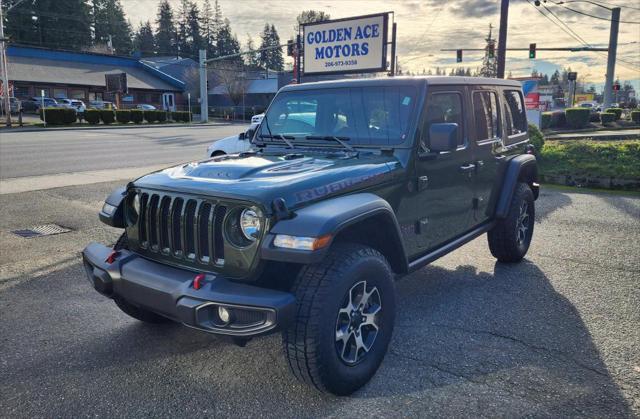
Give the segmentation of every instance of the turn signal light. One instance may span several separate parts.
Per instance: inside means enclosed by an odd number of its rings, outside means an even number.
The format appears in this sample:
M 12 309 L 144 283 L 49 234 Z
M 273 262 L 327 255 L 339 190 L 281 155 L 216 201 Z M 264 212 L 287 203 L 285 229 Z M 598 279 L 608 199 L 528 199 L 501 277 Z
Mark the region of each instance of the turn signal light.
M 299 250 L 305 250 L 312 251 L 326 247 L 330 242 L 332 238 L 332 235 L 327 235 L 315 238 L 316 237 L 302 237 L 278 234 L 275 238 L 273 244 L 277 247 Z

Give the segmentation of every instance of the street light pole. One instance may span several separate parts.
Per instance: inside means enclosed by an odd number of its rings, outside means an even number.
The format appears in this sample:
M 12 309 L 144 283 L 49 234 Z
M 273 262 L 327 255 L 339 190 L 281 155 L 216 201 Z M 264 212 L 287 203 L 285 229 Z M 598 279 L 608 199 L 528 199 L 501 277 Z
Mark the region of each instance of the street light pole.
M 611 22 L 607 66 L 607 70 L 604 89 L 603 110 L 609 107 L 612 102 L 613 84 L 615 76 L 615 65 L 617 50 L 618 33 L 621 9 L 619 7 L 611 8 Z
M 501 0 L 501 4 L 500 21 L 497 57 L 497 78 L 504 78 L 505 72 L 506 49 L 507 35 L 508 18 L 509 0 Z

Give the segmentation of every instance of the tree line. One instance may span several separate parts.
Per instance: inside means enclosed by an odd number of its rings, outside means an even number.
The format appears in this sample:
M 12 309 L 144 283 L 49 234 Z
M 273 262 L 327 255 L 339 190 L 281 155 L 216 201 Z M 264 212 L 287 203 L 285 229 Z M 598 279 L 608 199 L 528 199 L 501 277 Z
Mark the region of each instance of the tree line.
M 197 60 L 200 48 L 206 50 L 208 58 L 215 58 L 239 53 L 243 47 L 231 28 L 230 20 L 223 16 L 218 0 L 204 0 L 201 7 L 193 0 L 181 0 L 177 7 L 173 8 L 168 0 L 159 0 L 155 19 L 141 22 L 135 30 L 125 14 L 120 0 L 40 0 L 33 2 L 26 1 L 14 8 L 6 18 L 6 34 L 12 43 L 57 49 L 76 50 L 124 55 L 139 53 L 142 57 L 161 56 L 172 56 L 189 57 Z M 275 48 L 236 58 L 235 62 L 243 62 L 248 65 L 281 71 L 285 67 L 282 48 Z M 280 45 L 282 41 L 274 24 L 265 23 L 257 48 L 252 37 L 248 36 L 243 50 L 253 50 Z M 304 11 L 298 16 L 294 30 L 301 24 L 306 22 L 328 20 L 330 16 L 322 12 Z M 15 5 L 19 0 L 3 0 L 4 8 Z

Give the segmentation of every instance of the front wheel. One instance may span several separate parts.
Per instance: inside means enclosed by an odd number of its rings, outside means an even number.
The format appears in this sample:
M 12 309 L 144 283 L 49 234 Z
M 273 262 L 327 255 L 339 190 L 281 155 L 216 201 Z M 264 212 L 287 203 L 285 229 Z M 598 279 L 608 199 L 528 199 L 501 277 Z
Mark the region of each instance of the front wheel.
M 488 242 L 492 255 L 501 262 L 518 262 L 526 255 L 532 239 L 534 227 L 535 217 L 534 197 L 530 187 L 525 183 L 518 183 L 514 192 L 508 213 L 505 219 L 499 220 L 497 224 L 488 233 Z
M 378 369 L 386 353 L 392 334 L 395 317 L 395 286 L 391 269 L 386 259 L 377 250 L 357 244 L 338 243 L 334 245 L 325 259 L 320 263 L 303 267 L 293 287 L 297 302 L 297 319 L 283 334 L 283 345 L 290 368 L 297 379 L 315 387 L 321 391 L 341 395 L 351 394 L 368 382 Z

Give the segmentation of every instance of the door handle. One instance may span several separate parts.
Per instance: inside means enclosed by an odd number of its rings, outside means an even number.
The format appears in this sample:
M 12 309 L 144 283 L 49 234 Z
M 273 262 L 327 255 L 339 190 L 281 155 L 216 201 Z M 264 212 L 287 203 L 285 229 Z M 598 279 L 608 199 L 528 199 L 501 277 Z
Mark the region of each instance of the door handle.
M 479 160 L 474 163 L 477 165 L 477 169 L 479 170 L 484 166 L 484 162 L 483 160 Z
M 475 169 L 476 165 L 471 163 L 469 163 L 469 164 L 461 166 L 460 165 L 459 171 L 464 173 L 465 172 L 471 171 L 471 170 Z
M 497 155 L 493 157 L 496 159 L 494 160 L 501 161 L 503 160 L 507 157 L 504 155 Z

